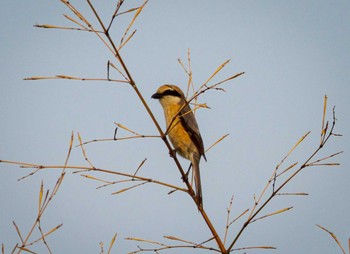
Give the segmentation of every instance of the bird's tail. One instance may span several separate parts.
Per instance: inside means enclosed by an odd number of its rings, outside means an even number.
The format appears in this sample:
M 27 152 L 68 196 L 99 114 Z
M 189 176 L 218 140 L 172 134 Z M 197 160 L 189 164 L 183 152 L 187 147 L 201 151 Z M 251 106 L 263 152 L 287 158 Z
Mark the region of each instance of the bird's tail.
M 199 163 L 200 160 L 196 158 L 195 157 L 192 163 L 194 178 L 195 185 L 196 189 L 196 198 L 198 208 L 203 206 L 202 193 L 201 180 L 200 176 Z

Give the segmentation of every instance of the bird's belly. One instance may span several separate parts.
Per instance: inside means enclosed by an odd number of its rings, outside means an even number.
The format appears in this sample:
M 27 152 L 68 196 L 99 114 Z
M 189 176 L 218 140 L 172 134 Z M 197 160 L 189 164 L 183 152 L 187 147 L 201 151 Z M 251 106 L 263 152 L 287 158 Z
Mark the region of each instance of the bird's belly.
M 175 122 L 174 120 L 174 124 L 172 126 L 169 130 L 168 136 L 169 136 L 171 142 L 179 155 L 189 160 L 190 160 L 190 156 L 196 153 L 198 153 L 196 146 L 195 146 L 186 130 L 182 127 L 180 122 Z

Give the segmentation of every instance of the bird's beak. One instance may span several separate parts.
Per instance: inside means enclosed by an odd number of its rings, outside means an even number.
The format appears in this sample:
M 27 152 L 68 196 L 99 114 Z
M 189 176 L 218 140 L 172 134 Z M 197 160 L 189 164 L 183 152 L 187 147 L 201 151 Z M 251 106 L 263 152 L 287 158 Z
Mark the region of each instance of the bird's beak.
M 152 95 L 151 98 L 156 99 L 160 99 L 162 97 L 161 94 L 157 93 L 156 93 Z

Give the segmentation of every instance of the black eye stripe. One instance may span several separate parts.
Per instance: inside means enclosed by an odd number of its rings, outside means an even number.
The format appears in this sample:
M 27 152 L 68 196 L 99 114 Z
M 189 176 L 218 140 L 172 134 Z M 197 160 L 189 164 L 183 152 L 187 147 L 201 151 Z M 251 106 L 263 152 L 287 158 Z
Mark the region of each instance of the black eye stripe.
M 181 97 L 181 94 L 178 92 L 174 90 L 168 90 L 164 91 L 161 95 L 162 97 L 165 96 L 169 95 L 179 97 Z

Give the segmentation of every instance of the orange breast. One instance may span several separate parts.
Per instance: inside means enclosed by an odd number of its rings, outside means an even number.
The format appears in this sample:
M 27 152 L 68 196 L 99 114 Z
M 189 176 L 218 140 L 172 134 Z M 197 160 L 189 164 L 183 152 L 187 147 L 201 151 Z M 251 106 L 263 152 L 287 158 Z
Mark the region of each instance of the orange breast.
M 166 111 L 164 112 L 167 125 L 168 133 L 170 140 L 177 152 L 179 154 L 183 157 L 190 160 L 190 155 L 194 153 L 198 153 L 198 151 L 196 147 L 192 141 L 189 135 L 182 125 L 180 118 L 178 116 L 173 120 L 174 116 L 179 112 L 177 111 L 181 108 L 178 106 L 171 106 L 173 107 L 168 107 Z M 168 126 L 171 125 L 170 127 Z

